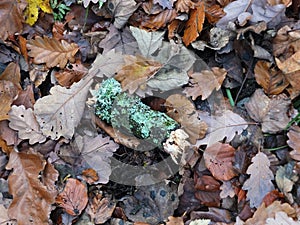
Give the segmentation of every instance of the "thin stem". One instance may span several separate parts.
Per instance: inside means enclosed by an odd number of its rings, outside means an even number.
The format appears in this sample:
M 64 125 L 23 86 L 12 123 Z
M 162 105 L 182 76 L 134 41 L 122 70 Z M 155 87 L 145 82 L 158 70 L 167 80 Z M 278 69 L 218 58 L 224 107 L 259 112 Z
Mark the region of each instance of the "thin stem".
M 232 96 L 231 92 L 229 88 L 226 88 L 226 93 L 229 100 L 231 106 L 234 107 L 235 105 L 235 103 L 232 97 Z

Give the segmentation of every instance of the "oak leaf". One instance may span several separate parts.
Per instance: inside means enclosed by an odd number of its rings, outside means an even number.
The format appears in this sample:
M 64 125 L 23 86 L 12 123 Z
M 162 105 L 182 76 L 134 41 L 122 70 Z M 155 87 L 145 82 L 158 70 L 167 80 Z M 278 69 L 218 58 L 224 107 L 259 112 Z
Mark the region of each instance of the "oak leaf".
M 191 10 L 189 19 L 186 23 L 183 38 L 182 38 L 185 45 L 187 46 L 191 43 L 196 40 L 202 30 L 204 21 L 205 19 L 205 9 L 204 2 L 201 1 L 199 4 L 197 4 L 196 8 Z
M 57 39 L 46 37 L 48 36 L 41 37 L 37 36 L 34 40 L 29 40 L 27 44 L 27 48 L 31 51 L 27 54 L 31 57 L 33 57 L 33 62 L 37 64 L 46 63 L 47 67 L 51 68 L 52 67 L 59 66 L 60 68 L 64 68 L 68 61 L 73 62 L 74 62 L 75 58 L 74 57 L 77 52 L 79 48 L 78 48 L 77 44 L 73 43 L 70 44 L 64 40 L 60 41 L 56 40 Z
M 226 181 L 230 180 L 231 179 L 237 175 L 238 174 L 234 171 L 233 164 L 232 164 L 234 159 L 235 149 L 231 146 L 228 144 L 223 144 L 219 142 L 216 142 L 216 143 L 210 146 L 205 150 L 203 155 L 206 167 L 207 167 L 215 178 L 219 180 Z
M 2 0 L 0 3 L 0 38 L 4 41 L 6 40 L 9 35 L 16 35 L 14 34 L 21 31 L 23 27 L 22 22 L 23 18 L 22 14 L 22 10 L 20 7 L 20 3 L 16 0 Z
M 17 153 L 16 151 L 12 151 L 9 156 L 9 161 L 6 167 L 7 170 L 13 170 L 8 179 L 10 192 L 13 196 L 13 200 L 8 210 L 9 218 L 17 220 L 19 225 L 37 224 L 44 225 L 49 224 L 49 218 L 51 210 L 51 206 L 55 201 L 56 194 L 55 183 L 58 177 L 58 172 L 54 169 L 46 171 L 46 162 L 43 160 L 41 155 L 33 152 L 23 152 Z M 40 174 L 48 178 L 45 180 L 40 180 Z
M 247 200 L 250 200 L 250 206 L 252 207 L 256 207 L 256 208 L 261 205 L 263 199 L 267 193 L 273 190 L 274 190 L 274 186 L 271 180 L 273 180 L 274 176 L 272 172 L 269 167 L 270 167 L 270 162 L 268 158 L 264 153 L 260 152 L 259 151 L 252 159 L 252 164 L 248 167 L 247 172 L 247 174 L 250 174 L 250 178 L 245 182 L 243 186 L 243 190 L 248 190 L 247 195 Z
M 290 154 L 291 158 L 295 160 L 300 161 L 300 127 L 295 125 L 291 127 L 291 128 L 287 134 L 287 135 L 289 139 L 287 142 L 288 145 L 294 150 L 290 152 Z
M 290 120 L 287 114 L 291 101 L 285 94 L 281 94 L 277 96 L 274 96 L 270 98 L 264 94 L 262 89 L 257 89 L 250 99 L 245 105 L 245 107 L 251 118 L 258 122 L 262 123 L 262 131 L 264 132 L 275 133 L 282 130 L 286 127 Z
M 46 137 L 44 136 L 40 130 L 40 127 L 35 117 L 31 108 L 25 109 L 24 105 L 20 106 L 17 106 L 13 105 L 9 113 L 9 119 L 10 123 L 9 124 L 10 128 L 11 128 L 15 130 L 19 132 L 18 133 L 19 138 L 25 140 L 25 139 L 29 139 L 29 144 L 41 143 L 45 141 Z
M 187 13 L 191 10 L 189 9 L 194 9 L 195 7 L 195 3 L 191 0 L 177 0 L 176 4 L 175 5 L 177 11 L 179 12 L 183 12 Z
M 276 95 L 282 93 L 289 84 L 285 77 L 281 71 L 277 71 L 275 68 L 271 68 L 271 63 L 264 61 L 258 61 L 256 65 L 254 70 L 255 76 L 257 83 L 263 87 L 266 94 L 271 95 Z
M 190 81 L 191 87 L 186 87 L 184 91 L 188 96 L 192 96 L 193 101 L 194 100 L 199 96 L 201 95 L 203 100 L 207 99 L 210 96 L 214 89 L 219 90 L 226 76 L 227 72 L 225 69 L 216 67 L 214 67 L 210 70 L 202 70 L 201 72 L 197 73 L 191 73 L 189 76 L 191 77 Z
M 69 215 L 76 216 L 80 215 L 82 211 L 86 206 L 88 202 L 88 200 L 87 187 L 82 183 L 78 180 L 73 178 L 69 178 L 67 181 L 63 191 L 56 198 L 56 203 L 66 211 Z
M 46 136 L 50 136 L 52 140 L 56 140 L 62 136 L 68 139 L 72 138 L 75 128 L 79 123 L 84 111 L 85 105 L 86 97 L 89 91 L 89 88 L 92 82 L 91 76 L 88 76 L 78 82 L 73 84 L 69 89 L 57 85 L 51 88 L 50 95 L 38 99 L 34 106 L 34 113 L 40 126 L 42 133 Z
M 40 8 L 46 13 L 52 13 L 52 8 L 51 8 L 49 0 L 27 0 L 28 4 L 26 9 L 24 13 L 26 17 L 26 23 L 27 23 L 32 26 L 37 20 L 38 19 L 39 9 Z
M 288 217 L 288 215 L 284 212 L 276 212 L 275 217 L 276 218 L 267 218 L 266 223 L 266 225 L 296 225 L 300 223 L 295 221 L 290 217 Z

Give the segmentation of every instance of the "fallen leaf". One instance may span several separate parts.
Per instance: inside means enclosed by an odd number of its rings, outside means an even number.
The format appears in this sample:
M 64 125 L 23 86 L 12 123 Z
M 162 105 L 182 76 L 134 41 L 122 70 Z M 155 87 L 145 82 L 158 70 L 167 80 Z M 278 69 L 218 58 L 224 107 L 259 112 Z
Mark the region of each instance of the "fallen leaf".
M 52 8 L 51 8 L 49 0 L 28 0 L 28 4 L 26 9 L 24 13 L 26 18 L 26 23 L 27 23 L 32 26 L 37 20 L 38 18 L 39 12 L 39 8 L 40 8 L 46 13 L 52 13 Z
M 197 140 L 203 138 L 205 134 L 207 129 L 207 125 L 202 121 L 199 120 L 194 105 L 189 99 L 182 95 L 178 94 L 176 94 L 169 96 L 166 100 L 167 114 L 176 121 L 181 124 L 181 126 L 184 130 L 189 136 L 189 141 L 193 144 L 195 144 Z
M 49 217 L 51 210 L 51 204 L 55 203 L 56 192 L 54 184 L 58 177 L 58 172 L 54 169 L 51 171 L 46 172 L 46 162 L 43 160 L 41 155 L 33 152 L 20 152 L 12 151 L 9 156 L 9 161 L 6 167 L 7 170 L 13 170 L 8 179 L 9 185 L 9 191 L 13 196 L 13 200 L 8 210 L 9 218 L 17 220 L 19 225 L 37 224 L 44 225 L 49 224 Z M 44 173 L 44 176 L 49 177 L 47 181 L 40 180 L 40 173 Z M 51 173 L 46 175 L 45 173 Z
M 215 178 L 222 181 L 227 181 L 231 179 L 236 176 L 237 176 L 237 174 L 234 170 L 232 163 L 233 163 L 235 150 L 233 147 L 228 144 L 223 144 L 219 142 L 216 142 L 216 143 L 205 149 L 203 156 L 205 161 L 206 168 L 207 167 Z
M 190 225 L 208 225 L 212 222 L 211 221 L 210 219 L 194 219 L 196 220 L 192 220 L 189 224 Z
M 151 57 L 151 56 L 156 50 L 162 46 L 162 42 L 165 32 L 149 32 L 145 30 L 134 27 L 131 26 L 130 29 L 138 44 L 140 50 L 143 56 L 147 58 Z
M 260 206 L 262 202 L 262 201 L 266 194 L 274 189 L 274 184 L 270 181 L 274 179 L 274 176 L 272 172 L 269 167 L 270 167 L 270 162 L 268 158 L 264 153 L 260 152 L 259 151 L 252 159 L 252 164 L 248 167 L 247 172 L 247 174 L 250 174 L 250 178 L 246 180 L 246 181 L 243 186 L 243 190 L 247 190 L 247 200 L 250 200 L 250 206 L 256 208 Z
M 205 113 L 199 113 L 199 115 L 200 119 L 204 121 L 206 123 L 208 127 L 206 136 L 202 139 L 197 141 L 196 146 L 205 145 L 208 147 L 217 142 L 223 140 L 226 136 L 226 141 L 230 142 L 234 137 L 237 134 L 241 134 L 243 130 L 245 130 L 248 126 L 246 121 L 241 117 L 238 114 L 234 113 L 230 110 L 225 110 L 222 114 L 221 116 L 216 116 L 212 115 L 210 116 Z
M 144 186 L 139 186 L 134 194 L 134 196 L 130 196 L 123 201 L 125 209 L 125 213 L 128 218 L 134 222 L 142 221 L 151 224 L 156 224 L 167 219 L 171 215 L 173 215 L 174 211 L 177 207 L 178 203 L 177 191 L 174 187 L 170 187 L 163 183 L 157 183 L 159 184 Z
M 5 69 L 2 73 L 0 79 L 1 80 L 5 80 L 10 81 L 20 90 L 22 89 L 20 83 L 21 78 L 20 69 L 19 65 L 17 63 L 11 62 Z
M 287 142 L 287 144 L 294 150 L 289 153 L 292 159 L 299 161 L 300 161 L 300 127 L 295 125 L 293 126 L 292 126 L 287 134 L 287 135 L 289 139 Z
M 125 65 L 123 66 L 121 70 L 119 70 L 117 74 L 114 78 L 121 83 L 123 92 L 128 90 L 131 95 L 139 89 L 144 90 L 147 88 L 146 81 L 152 76 L 160 69 L 162 65 L 158 62 L 151 60 L 149 60 L 141 56 L 135 56 L 128 55 L 124 56 Z
M 49 72 L 49 69 L 44 64 L 42 65 L 37 65 L 33 64 L 32 67 L 32 68 L 29 72 L 30 79 L 34 84 L 37 87 L 39 87 L 46 79 Z
M 97 173 L 94 169 L 90 168 L 86 169 L 82 171 L 82 176 L 85 181 L 89 184 L 91 185 L 99 180 L 98 174 Z
M 228 197 L 233 198 L 236 194 L 232 184 L 230 181 L 223 181 L 223 183 L 220 187 L 221 193 L 220 191 L 220 196 L 223 200 L 224 199 Z
M 91 2 L 93 2 L 95 4 L 99 2 L 99 0 L 83 0 L 82 3 L 83 1 L 83 5 L 86 9 L 90 3 Z M 103 0 L 103 2 L 104 2 L 104 1 Z
M 153 0 L 154 4 L 160 4 L 158 5 L 162 6 L 162 8 L 172 9 L 173 3 L 177 1 L 175 0 L 154 0 L 154 2 Z
M 284 212 L 276 212 L 275 217 L 276 218 L 267 218 L 266 221 L 266 225 L 297 225 L 298 223 L 298 222 L 294 220 L 290 217 L 288 217 L 288 215 Z
M 17 221 L 13 220 L 10 219 L 8 215 L 8 211 L 7 207 L 6 209 L 4 205 L 0 204 L 0 224 L 13 225 L 17 225 Z
M 18 94 L 18 90 L 14 84 L 10 81 L 2 80 L 0 80 L 0 121 L 3 120 L 5 120 L 9 118 L 8 113 L 10 111 L 11 105 L 13 101 L 17 96 Z
M 17 106 L 13 105 L 9 113 L 9 127 L 19 132 L 18 133 L 19 138 L 25 140 L 25 139 L 29 139 L 29 144 L 42 143 L 46 140 L 46 138 L 42 133 L 40 130 L 40 127 L 35 117 L 31 108 L 25 109 L 24 105 L 20 106 Z
M 213 4 L 209 6 L 205 6 L 205 17 L 208 21 L 210 24 L 214 24 L 220 20 L 220 19 L 226 15 L 222 8 L 219 5 Z
M 270 98 L 264 94 L 262 89 L 257 89 L 250 99 L 245 105 L 245 107 L 251 118 L 257 122 L 260 122 L 262 126 L 262 131 L 268 133 L 275 133 L 282 130 L 286 127 L 290 120 L 287 114 L 291 103 L 291 100 L 284 94 L 277 95 Z
M 33 110 L 33 105 L 35 104 L 35 100 L 33 90 L 33 84 L 29 84 L 25 89 L 20 91 L 18 96 L 16 100 L 13 103 L 13 104 L 18 106 L 23 105 L 26 107 L 24 108 L 32 108 Z
M 257 209 L 254 214 L 252 218 L 248 219 L 245 223 L 245 225 L 266 225 L 266 220 L 269 218 L 274 218 L 277 212 L 284 212 L 290 217 L 294 217 L 296 214 L 296 212 L 294 208 L 287 203 L 282 203 L 279 201 L 274 201 L 272 204 L 267 207 L 266 207 L 264 203 L 260 206 Z
M 195 3 L 193 1 L 189 0 L 177 0 L 177 2 L 175 4 L 176 10 L 179 12 L 183 12 L 187 13 L 191 10 L 189 9 L 194 9 L 195 7 Z
M 23 18 L 22 14 L 22 10 L 20 7 L 20 3 L 16 0 L 2 0 L 0 3 L 0 38 L 4 41 L 6 40 L 9 35 L 16 35 L 14 34 L 22 31 L 23 26 L 22 22 Z
M 199 96 L 201 95 L 203 100 L 207 99 L 210 96 L 214 89 L 219 90 L 226 76 L 227 72 L 225 69 L 216 67 L 214 67 L 210 69 L 212 70 L 202 70 L 201 72 L 197 73 L 191 73 L 189 76 L 191 77 L 190 82 L 191 87 L 186 87 L 184 91 L 188 96 L 192 96 L 193 101 L 194 100 Z
M 290 57 L 285 60 L 286 61 L 281 62 L 281 60 L 277 58 L 275 58 L 275 60 L 276 64 L 281 71 L 286 74 L 292 73 L 300 70 L 300 62 L 299 64 L 300 56 L 300 51 L 298 51 Z
M 205 9 L 204 2 L 201 1 L 200 3 L 196 5 L 195 9 L 192 9 L 190 12 L 190 17 L 188 21 L 186 23 L 183 38 L 182 38 L 185 45 L 187 46 L 191 43 L 196 40 L 202 30 L 204 21 L 205 19 Z
M 110 11 L 114 18 L 114 25 L 117 29 L 121 29 L 127 22 L 130 17 L 138 7 L 138 4 L 133 0 L 125 0 L 127 1 L 119 0 L 111 0 L 109 4 L 108 5 L 108 10 Z
M 37 64 L 46 63 L 47 67 L 49 68 L 57 66 L 59 66 L 61 69 L 64 68 L 68 61 L 73 62 L 75 61 L 74 57 L 77 52 L 79 48 L 78 48 L 77 44 L 73 43 L 70 44 L 64 40 L 60 41 L 60 42 L 54 38 L 50 38 L 46 36 L 42 37 L 37 36 L 34 40 L 29 40 L 27 44 L 27 48 L 31 51 L 27 54 L 31 57 L 33 57 L 33 62 Z
M 282 72 L 275 69 L 276 68 L 271 68 L 271 63 L 264 61 L 258 61 L 255 66 L 254 70 L 256 82 L 263 87 L 266 94 L 271 95 L 275 95 L 279 94 L 285 90 L 285 89 L 289 84 Z
M 166 225 L 184 225 L 183 217 L 177 217 L 169 216 L 168 218 L 168 222 L 167 220 Z
M 80 215 L 83 210 L 86 206 L 88 202 L 88 200 L 87 187 L 82 183 L 78 180 L 73 178 L 69 178 L 67 181 L 63 191 L 57 196 L 55 202 L 66 211 L 69 215 L 76 216 Z
M 232 216 L 229 210 L 214 207 L 210 207 L 209 206 L 208 211 L 195 211 L 191 212 L 191 220 L 193 220 L 203 218 L 209 218 L 213 221 L 217 221 L 216 225 L 220 223 L 217 222 L 223 222 L 226 224 L 230 224 L 231 222 L 231 218 Z M 208 220 L 203 219 L 203 222 Z

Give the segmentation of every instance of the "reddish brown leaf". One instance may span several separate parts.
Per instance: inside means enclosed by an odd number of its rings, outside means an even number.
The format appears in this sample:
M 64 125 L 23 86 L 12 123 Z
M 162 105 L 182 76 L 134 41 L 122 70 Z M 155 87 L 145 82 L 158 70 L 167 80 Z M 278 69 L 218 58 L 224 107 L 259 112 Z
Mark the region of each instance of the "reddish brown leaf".
M 33 62 L 37 64 L 46 63 L 47 67 L 51 68 L 52 67 L 59 66 L 60 68 L 64 68 L 68 61 L 73 62 L 74 62 L 74 57 L 79 48 L 78 48 L 77 44 L 73 43 L 70 44 L 63 40 L 60 42 L 54 38 L 50 38 L 46 36 L 42 37 L 37 36 L 35 40 L 31 40 L 27 42 L 27 47 L 30 51 L 28 54 L 29 56 L 34 58 Z
M 205 9 L 204 2 L 201 1 L 197 6 L 196 8 L 191 10 L 190 15 L 190 17 L 186 24 L 186 28 L 184 32 L 183 39 L 184 44 L 187 46 L 192 42 L 196 40 L 202 30 L 204 21 L 205 19 Z
M 26 62 L 28 63 L 28 54 L 26 46 L 27 42 L 26 38 L 24 38 L 24 37 L 20 35 L 18 38 L 19 38 L 19 44 L 20 50 Z
M 290 130 L 287 135 L 289 139 L 287 142 L 288 145 L 294 150 L 290 152 L 291 159 L 292 157 L 295 160 L 300 161 L 300 130 L 299 126 L 292 126 Z
M 283 200 L 284 198 L 284 194 L 280 192 L 277 190 L 273 190 L 267 194 L 263 199 L 263 202 L 265 205 L 267 207 L 273 203 L 274 201 L 279 200 Z
M 78 180 L 77 179 L 69 178 L 62 193 L 59 194 L 56 199 L 56 203 L 61 207 L 69 214 L 73 216 L 75 216 L 80 215 L 82 211 L 86 206 L 88 202 L 88 200 L 87 189 L 85 185 Z
M 208 168 L 216 179 L 225 181 L 229 180 L 237 175 L 233 168 L 232 162 L 233 162 L 235 150 L 233 147 L 228 144 L 224 144 L 217 142 L 211 146 L 206 149 L 203 156 L 204 158 L 206 167 Z
M 208 6 L 206 6 L 205 9 L 205 16 L 209 23 L 214 24 L 220 20 L 218 19 L 221 19 L 224 15 L 225 17 L 225 13 L 222 8 L 218 5 L 212 4 L 214 5 Z
M 90 185 L 99 180 L 98 174 L 97 173 L 94 169 L 90 168 L 89 169 L 83 170 L 82 173 L 83 178 L 89 185 L 90 183 Z

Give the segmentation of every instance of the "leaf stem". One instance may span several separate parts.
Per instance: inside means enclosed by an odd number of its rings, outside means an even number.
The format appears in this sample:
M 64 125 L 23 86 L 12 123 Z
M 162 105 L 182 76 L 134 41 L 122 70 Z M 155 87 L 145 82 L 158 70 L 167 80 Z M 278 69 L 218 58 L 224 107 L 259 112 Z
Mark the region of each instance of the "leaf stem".
M 265 149 L 264 150 L 270 151 L 274 151 L 282 149 L 288 147 L 288 145 L 284 145 L 282 146 L 273 148 Z
M 226 93 L 229 100 L 231 106 L 234 107 L 235 105 L 234 100 L 233 100 L 231 92 L 229 88 L 226 88 Z

